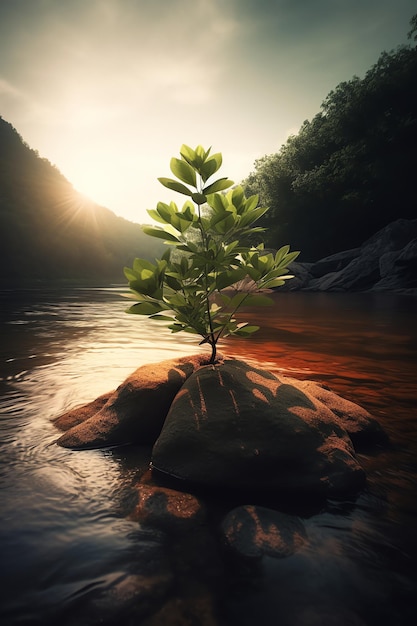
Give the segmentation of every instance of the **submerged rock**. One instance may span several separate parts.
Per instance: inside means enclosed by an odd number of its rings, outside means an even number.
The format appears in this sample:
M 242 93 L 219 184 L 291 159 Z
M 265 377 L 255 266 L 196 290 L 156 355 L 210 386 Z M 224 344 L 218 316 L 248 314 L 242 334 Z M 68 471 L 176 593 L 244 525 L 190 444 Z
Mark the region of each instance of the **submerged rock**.
M 277 558 L 282 558 L 290 556 L 300 549 L 307 542 L 307 534 L 303 523 L 298 517 L 287 515 L 271 509 L 252 505 L 244 505 L 236 508 L 229 512 L 222 524 L 221 528 L 224 541 L 228 548 L 239 556 L 250 559 L 258 559 L 264 556 L 271 556 Z
M 140 483 L 136 487 L 138 498 L 138 502 L 134 510 L 129 517 L 132 520 L 137 521 L 144 526 L 150 526 L 168 533 L 177 532 L 183 533 L 189 531 L 205 519 L 205 512 L 204 507 L 200 501 L 194 496 L 188 493 L 150 484 L 144 484 Z

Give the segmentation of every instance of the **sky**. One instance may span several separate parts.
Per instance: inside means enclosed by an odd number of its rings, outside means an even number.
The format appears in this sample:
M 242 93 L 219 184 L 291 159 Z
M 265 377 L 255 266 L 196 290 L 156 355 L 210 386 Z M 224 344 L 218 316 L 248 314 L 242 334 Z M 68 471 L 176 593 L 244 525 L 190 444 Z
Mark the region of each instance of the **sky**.
M 417 10 L 414 0 L 215 0 L 0 0 L 0 115 L 13 125 L 29 146 L 55 165 L 77 190 L 121 216 L 138 223 L 151 222 L 146 212 L 160 201 L 181 204 L 186 198 L 163 187 L 156 178 L 172 176 L 168 165 L 184 143 L 194 148 L 199 144 L 223 154 L 223 167 L 218 173 L 240 183 L 254 168 L 255 159 L 277 152 L 291 134 L 296 134 L 304 120 L 313 118 L 329 92 L 341 82 L 364 76 L 383 51 L 389 51 L 406 42 L 410 19 Z

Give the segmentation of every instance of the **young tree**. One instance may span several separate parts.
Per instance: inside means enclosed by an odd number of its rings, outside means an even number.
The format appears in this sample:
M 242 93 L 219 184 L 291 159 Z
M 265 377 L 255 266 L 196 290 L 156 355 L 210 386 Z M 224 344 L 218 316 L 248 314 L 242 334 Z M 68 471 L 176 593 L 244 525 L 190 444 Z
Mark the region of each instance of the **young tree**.
M 260 327 L 237 322 L 235 315 L 240 306 L 269 305 L 273 301 L 261 292 L 281 285 L 292 276 L 288 274 L 288 266 L 300 252 L 289 252 L 289 246 L 283 246 L 275 255 L 265 250 L 263 244 L 252 246 L 246 242 L 265 229 L 253 225 L 268 209 L 258 206 L 258 196 L 246 197 L 241 186 L 236 186 L 225 193 L 234 183 L 225 177 L 209 182 L 222 165 L 222 155 L 198 146 L 194 150 L 184 144 L 180 151 L 180 159 L 173 157 L 169 167 L 176 178 L 158 178 L 164 186 L 188 197 L 181 210 L 173 201 L 169 205 L 159 201 L 156 209 L 147 211 L 151 217 L 165 227 L 143 226 L 144 233 L 162 239 L 169 247 L 161 258 L 152 263 L 144 259 L 135 259 L 133 267 L 124 269 L 133 298 L 138 301 L 128 309 L 129 313 L 146 315 L 153 319 L 168 321 L 172 332 L 186 331 L 202 336 L 200 344 L 207 343 L 211 346 L 211 363 L 215 363 L 217 344 L 220 338 L 229 335 L 248 337 Z

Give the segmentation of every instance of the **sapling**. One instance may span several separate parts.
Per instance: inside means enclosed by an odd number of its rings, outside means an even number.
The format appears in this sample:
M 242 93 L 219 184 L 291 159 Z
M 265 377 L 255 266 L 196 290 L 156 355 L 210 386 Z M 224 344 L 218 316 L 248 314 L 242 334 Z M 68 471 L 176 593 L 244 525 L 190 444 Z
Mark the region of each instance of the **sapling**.
M 173 201 L 169 204 L 158 202 L 156 209 L 148 210 L 149 215 L 162 226 L 143 226 L 144 232 L 151 236 L 163 239 L 168 246 L 165 253 L 153 263 L 145 259 L 135 258 L 132 268 L 123 269 L 133 297 L 137 302 L 128 309 L 128 313 L 145 315 L 152 319 L 168 322 L 172 332 L 186 331 L 202 336 L 201 344 L 208 343 L 211 347 L 211 363 L 215 363 L 218 339 L 231 335 L 248 337 L 260 327 L 236 320 L 236 312 L 243 306 L 268 305 L 273 303 L 264 291 L 281 286 L 293 276 L 288 274 L 288 267 L 300 252 L 290 252 L 289 246 L 283 246 L 275 254 L 265 251 L 263 244 L 251 245 L 254 236 L 266 229 L 253 225 L 268 209 L 258 206 L 258 195 L 246 197 L 241 186 L 233 187 L 234 183 L 226 177 L 211 179 L 222 165 L 222 154 L 213 154 L 199 145 L 194 150 L 184 144 L 180 150 L 180 158 L 171 158 L 170 168 L 175 178 L 158 178 L 162 186 L 188 197 L 180 210 Z

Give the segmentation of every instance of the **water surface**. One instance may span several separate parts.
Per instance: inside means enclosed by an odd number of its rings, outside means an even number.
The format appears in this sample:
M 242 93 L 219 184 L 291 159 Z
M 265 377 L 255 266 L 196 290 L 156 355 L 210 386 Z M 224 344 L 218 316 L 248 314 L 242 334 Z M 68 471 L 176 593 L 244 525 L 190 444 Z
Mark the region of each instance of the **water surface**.
M 154 537 L 127 518 L 129 487 L 147 467 L 146 450 L 127 449 L 73 452 L 54 445 L 57 433 L 50 420 L 67 409 L 115 388 L 139 365 L 201 351 L 192 335 L 171 333 L 158 322 L 124 314 L 125 305 L 119 288 L 5 291 L 1 293 L 0 354 L 0 458 L 1 624 L 110 624 L 113 617 L 104 600 L 117 583 L 142 570 L 158 549 Z M 402 296 L 378 294 L 322 294 L 276 293 L 274 307 L 244 313 L 241 320 L 256 321 L 261 316 L 262 330 L 249 340 L 225 340 L 219 350 L 281 374 L 322 381 L 344 396 L 365 406 L 381 423 L 395 446 L 359 457 L 368 474 L 368 486 L 355 501 L 329 502 L 320 510 L 304 515 L 309 541 L 304 550 L 284 560 L 265 558 L 258 570 L 227 571 L 224 597 L 219 598 L 220 611 L 226 624 L 278 624 L 291 626 L 389 623 L 398 626 L 411 624 L 415 610 L 416 574 L 417 470 L 416 357 L 417 353 L 416 300 Z M 119 624 L 139 623 L 126 615 Z

